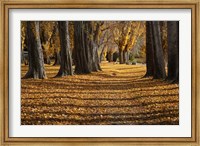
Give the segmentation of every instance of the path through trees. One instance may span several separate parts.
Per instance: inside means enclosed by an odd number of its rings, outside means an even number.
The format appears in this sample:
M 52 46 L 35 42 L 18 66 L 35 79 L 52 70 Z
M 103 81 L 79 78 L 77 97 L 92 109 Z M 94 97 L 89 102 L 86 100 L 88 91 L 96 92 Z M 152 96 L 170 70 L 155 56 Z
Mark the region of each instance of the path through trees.
M 36 80 L 32 79 L 26 80 L 22 80 L 22 125 L 31 124 L 75 124 L 97 125 L 102 124 L 116 125 L 121 124 L 142 124 L 140 125 L 149 124 L 178 124 L 179 110 L 178 88 L 177 84 L 168 84 L 167 82 L 159 80 L 152 80 L 152 78 L 142 78 L 145 71 L 145 65 L 131 66 L 107 63 L 106 63 L 102 65 L 103 71 L 84 75 L 77 75 L 60 78 L 52 78 L 44 80 Z M 47 66 L 47 75 L 51 77 L 55 76 L 59 67 L 57 66 Z M 22 74 L 25 74 L 27 67 L 23 66 Z
M 39 22 L 39 21 L 22 22 L 22 52 L 27 52 L 22 55 L 22 70 L 21 74 L 22 78 L 21 94 L 22 100 L 21 112 L 23 125 L 30 124 L 101 124 L 117 125 L 124 124 L 179 124 L 179 108 L 178 88 L 179 78 L 179 21 L 76 21 L 72 22 L 66 21 Z M 23 62 L 28 58 L 24 66 Z

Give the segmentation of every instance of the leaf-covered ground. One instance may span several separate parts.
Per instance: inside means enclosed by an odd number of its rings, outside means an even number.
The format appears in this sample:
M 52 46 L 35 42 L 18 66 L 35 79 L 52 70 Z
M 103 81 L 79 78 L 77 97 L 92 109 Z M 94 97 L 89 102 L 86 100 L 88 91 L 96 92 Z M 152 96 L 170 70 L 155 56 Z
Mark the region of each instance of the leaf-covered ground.
M 138 124 L 142 125 L 151 124 L 157 125 L 166 124 L 179 124 L 179 109 L 178 84 L 170 84 L 165 81 L 159 80 L 152 80 L 152 78 L 142 78 L 145 73 L 146 66 L 142 65 L 122 65 L 110 63 L 101 64 L 103 71 L 85 75 L 77 75 L 60 78 L 53 78 L 57 73 L 59 66 L 46 66 L 46 68 L 48 79 L 43 80 L 27 79 L 22 79 L 21 112 L 21 125 L 59 125 L 63 124 L 76 125 L 121 125 Z M 22 77 L 26 72 L 28 67 L 22 65 Z

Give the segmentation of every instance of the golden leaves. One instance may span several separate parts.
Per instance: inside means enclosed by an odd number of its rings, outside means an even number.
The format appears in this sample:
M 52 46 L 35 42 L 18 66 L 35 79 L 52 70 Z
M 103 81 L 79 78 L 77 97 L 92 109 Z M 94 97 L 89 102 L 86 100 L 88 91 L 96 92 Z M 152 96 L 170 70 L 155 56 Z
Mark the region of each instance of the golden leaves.
M 55 76 L 60 66 L 46 66 L 47 74 L 49 78 L 44 80 L 24 79 L 22 81 L 21 117 L 23 125 L 29 124 L 44 125 L 49 125 L 74 124 L 72 125 L 80 124 L 109 125 L 116 124 L 118 125 L 131 124 L 178 124 L 179 120 L 179 108 L 178 85 L 174 84 L 170 84 L 161 80 L 153 80 L 150 78 L 141 78 L 145 73 L 145 65 L 122 65 L 110 63 L 101 64 L 103 71 L 85 75 L 77 75 L 60 78 L 50 78 Z M 26 73 L 27 67 L 22 66 L 22 75 Z

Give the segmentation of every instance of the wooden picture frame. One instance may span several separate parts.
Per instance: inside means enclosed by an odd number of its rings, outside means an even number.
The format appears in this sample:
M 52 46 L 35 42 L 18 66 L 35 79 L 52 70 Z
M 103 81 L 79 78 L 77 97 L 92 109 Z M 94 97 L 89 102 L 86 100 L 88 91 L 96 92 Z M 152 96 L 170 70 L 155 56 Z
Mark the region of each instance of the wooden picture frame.
M 29 1 L 7 0 L 3 0 L 1 3 L 1 49 L 0 53 L 1 55 L 1 59 L 0 63 L 2 69 L 0 74 L 1 90 L 0 89 L 1 97 L 1 145 L 20 145 L 24 144 L 28 145 L 32 144 L 43 145 L 56 144 L 71 145 L 75 144 L 84 145 L 115 145 L 113 144 L 123 145 L 127 144 L 140 145 L 146 144 L 157 145 L 169 144 L 170 145 L 199 145 L 199 115 L 200 109 L 198 105 L 200 104 L 199 99 L 199 82 L 200 84 L 199 75 L 200 56 L 199 45 L 199 11 L 200 13 L 199 5 L 199 1 L 194 0 L 192 1 L 183 0 L 163 1 L 134 1 L 136 0 L 126 1 L 103 0 L 95 1 L 90 0 L 84 1 L 75 1 L 71 0 L 61 1 L 56 1 L 44 0 L 40 1 L 34 0 Z M 156 8 L 161 9 L 191 9 L 192 13 L 192 120 L 192 137 L 188 138 L 166 138 L 168 137 L 160 138 L 150 138 L 152 137 L 144 138 L 105 138 L 46 138 L 35 138 L 37 137 L 29 138 L 23 138 L 17 137 L 13 138 L 9 137 L 9 121 L 8 110 L 9 102 L 8 95 L 9 91 L 8 68 L 8 61 L 9 55 L 8 51 L 9 43 L 8 29 L 9 23 L 8 19 L 9 9 L 13 8 L 20 9 L 20 8 L 24 9 L 45 8 L 92 8 L 109 8 L 122 9 L 120 8 L 128 9 L 135 8 L 152 9 Z

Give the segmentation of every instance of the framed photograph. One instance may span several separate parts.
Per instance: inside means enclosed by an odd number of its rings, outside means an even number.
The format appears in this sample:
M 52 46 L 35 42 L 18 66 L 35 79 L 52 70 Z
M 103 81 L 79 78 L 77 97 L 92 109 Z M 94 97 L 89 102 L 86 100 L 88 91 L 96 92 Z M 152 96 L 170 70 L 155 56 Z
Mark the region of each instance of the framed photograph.
M 90 145 L 98 144 L 102 145 L 127 144 L 144 145 L 149 144 L 160 145 L 164 144 L 179 145 L 199 145 L 199 119 L 198 65 L 199 59 L 199 1 L 164 1 L 160 2 L 148 1 L 99 1 L 95 2 L 89 1 L 50 1 L 46 0 L 38 1 L 12 1 L 2 0 L 1 5 L 2 19 L 1 36 L 1 65 L 3 69 L 1 73 L 1 101 L 2 145 L 29 144 L 36 144 L 40 145 L 61 143 L 65 145 L 71 144 Z

